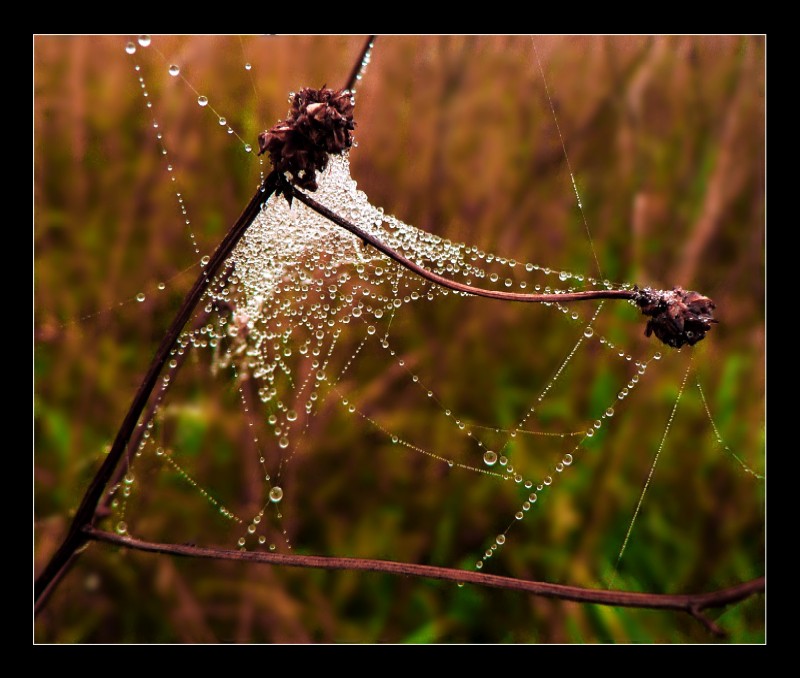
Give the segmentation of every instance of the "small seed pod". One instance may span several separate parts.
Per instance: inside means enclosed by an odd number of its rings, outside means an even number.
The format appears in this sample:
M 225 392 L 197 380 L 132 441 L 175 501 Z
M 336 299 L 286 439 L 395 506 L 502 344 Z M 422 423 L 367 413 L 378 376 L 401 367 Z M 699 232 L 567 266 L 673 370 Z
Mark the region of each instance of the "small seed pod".
M 305 88 L 294 94 L 288 117 L 258 136 L 259 154 L 268 153 L 272 164 L 279 176 L 298 187 L 313 191 L 317 189 L 316 172 L 324 170 L 327 165 L 329 154 L 343 152 L 351 147 L 353 142 L 351 131 L 355 128 L 352 93 L 348 90 L 337 91 L 324 87 L 320 89 Z
M 668 346 L 679 348 L 686 344 L 693 345 L 702 340 L 712 324 L 719 322 L 712 316 L 715 305 L 712 300 L 694 291 L 687 291 L 678 286 L 670 291 L 655 290 L 648 288 L 637 290 L 637 295 L 634 300 L 644 315 L 650 316 L 645 331 L 646 336 L 653 334 Z

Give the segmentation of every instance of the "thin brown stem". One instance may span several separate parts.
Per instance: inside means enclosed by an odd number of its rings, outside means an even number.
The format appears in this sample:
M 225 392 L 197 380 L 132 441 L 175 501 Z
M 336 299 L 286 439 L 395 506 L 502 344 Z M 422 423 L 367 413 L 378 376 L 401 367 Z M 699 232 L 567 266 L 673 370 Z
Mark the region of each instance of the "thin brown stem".
M 130 438 L 175 342 L 210 282 L 219 271 L 231 252 L 260 210 L 262 205 L 274 191 L 276 186 L 276 177 L 272 173 L 251 199 L 247 206 L 219 245 L 208 263 L 185 298 L 182 305 L 165 335 L 135 396 L 122 423 L 109 453 L 89 486 L 77 511 L 64 541 L 35 582 L 35 599 L 39 610 L 44 604 L 46 597 L 40 602 L 44 593 L 50 594 L 55 587 L 49 585 L 53 580 L 61 577 L 60 571 L 67 567 L 73 555 L 87 541 L 83 529 L 93 524 L 96 510 L 102 494 L 127 448 Z
M 593 290 L 555 294 L 528 294 L 478 288 L 451 280 L 426 269 L 390 247 L 380 240 L 343 218 L 295 187 L 284 183 L 283 189 L 321 215 L 365 241 L 390 258 L 424 278 L 436 284 L 454 291 L 479 296 L 507 301 L 542 303 L 557 303 L 603 299 L 621 299 L 636 300 L 639 294 L 638 290 L 631 289 L 623 290 Z
M 257 551 L 237 551 L 176 544 L 151 542 L 87 527 L 84 532 L 87 539 L 113 544 L 141 551 L 196 558 L 251 562 L 281 566 L 333 570 L 381 572 L 401 576 L 409 576 L 472 584 L 507 590 L 520 591 L 540 596 L 576 602 L 615 606 L 681 611 L 700 619 L 710 630 L 719 629 L 714 623 L 701 615 L 702 611 L 738 602 L 765 590 L 765 580 L 763 576 L 734 586 L 706 593 L 688 594 L 659 594 L 587 588 L 520 579 L 458 569 L 383 560 L 283 554 Z
M 352 89 L 355 85 L 357 78 L 363 67 L 363 61 L 366 56 L 374 45 L 375 35 L 369 35 L 366 40 L 359 56 L 355 62 L 347 81 L 344 89 Z

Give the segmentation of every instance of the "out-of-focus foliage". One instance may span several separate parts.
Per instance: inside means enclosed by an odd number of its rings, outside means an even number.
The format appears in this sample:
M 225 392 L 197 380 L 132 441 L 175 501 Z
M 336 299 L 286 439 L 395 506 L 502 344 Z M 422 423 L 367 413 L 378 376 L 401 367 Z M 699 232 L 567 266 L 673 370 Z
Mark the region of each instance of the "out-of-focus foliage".
M 141 60 L 127 55 L 123 37 L 36 37 L 35 42 L 35 555 L 38 572 L 63 537 L 72 513 L 107 449 L 157 344 L 199 269 L 132 63 L 139 62 L 202 255 L 211 252 L 252 194 L 262 168 L 217 121 L 211 106 L 248 142 L 286 114 L 288 92 L 303 86 L 342 85 L 364 40 L 356 37 L 156 37 Z M 694 382 L 700 380 L 725 443 L 759 472 L 764 472 L 764 38 L 746 37 L 538 38 L 536 44 L 604 277 L 617 281 L 696 289 L 717 301 L 720 323 L 694 351 L 693 369 L 615 584 L 631 590 L 680 593 L 717 589 L 760 575 L 764 568 L 764 486 L 719 447 Z M 595 265 L 532 44 L 527 37 L 380 37 L 357 96 L 353 175 L 374 203 L 422 229 L 521 261 L 595 274 Z M 35 625 L 40 642 L 708 642 L 706 631 L 688 615 L 584 606 L 509 593 L 373 574 L 319 572 L 170 559 L 93 545 L 80 558 Z M 320 414 L 285 483 L 284 524 L 296 552 L 381 558 L 470 568 L 519 509 L 520 491 L 406 452 L 333 403 Z M 510 535 L 485 571 L 586 586 L 606 585 L 683 377 L 690 351 L 666 350 L 611 422 Z M 504 428 L 515 425 L 560 365 L 581 331 L 550 309 L 450 297 L 402 310 L 391 332 L 408 365 L 466 420 Z M 260 470 L 250 465 L 252 437 L 232 380 L 212 374 L 203 358 L 186 362 L 165 408 L 181 459 L 205 487 L 246 513 L 264 498 Z M 346 385 L 384 426 L 441 452 L 461 444 L 450 418 L 420 402 L 419 391 L 378 348 L 361 354 Z M 175 474 L 153 469 L 138 481 L 150 489 L 136 511 L 136 533 L 149 538 L 235 547 L 237 532 Z M 567 368 L 532 428 L 580 427 L 617 393 L 624 366 L 596 342 Z M 596 330 L 643 355 L 656 349 L 631 308 L 607 303 Z M 734 642 L 762 642 L 764 602 L 759 597 L 716 613 Z M 566 450 L 547 438 L 513 442 L 519 459 L 544 468 Z M 166 72 L 174 61 L 197 91 Z M 197 94 L 209 96 L 210 107 L 198 107 Z

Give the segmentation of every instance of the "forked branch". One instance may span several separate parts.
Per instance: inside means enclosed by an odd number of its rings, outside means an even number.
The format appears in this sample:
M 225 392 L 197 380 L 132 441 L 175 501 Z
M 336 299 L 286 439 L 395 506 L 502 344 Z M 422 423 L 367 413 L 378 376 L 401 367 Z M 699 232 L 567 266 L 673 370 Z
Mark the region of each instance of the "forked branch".
M 409 563 L 370 559 L 281 554 L 262 551 L 235 551 L 186 545 L 157 543 L 119 535 L 90 527 L 83 530 L 87 538 L 141 551 L 185 557 L 258 563 L 272 565 L 330 570 L 382 572 L 399 576 L 409 576 L 463 583 L 524 592 L 539 596 L 577 602 L 622 607 L 632 607 L 685 612 L 700 620 L 714 635 L 725 635 L 717 625 L 702 614 L 704 610 L 720 608 L 765 591 L 765 580 L 764 576 L 724 589 L 700 594 L 655 594 L 587 588 L 520 579 L 472 571 Z

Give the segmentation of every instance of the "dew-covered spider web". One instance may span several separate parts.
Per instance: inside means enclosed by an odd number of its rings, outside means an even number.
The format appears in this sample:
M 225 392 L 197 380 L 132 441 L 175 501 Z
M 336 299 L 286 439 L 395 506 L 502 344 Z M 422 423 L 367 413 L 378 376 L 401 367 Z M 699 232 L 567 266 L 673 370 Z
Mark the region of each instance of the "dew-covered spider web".
M 217 274 L 177 342 L 115 479 L 103 500 L 110 510 L 108 525 L 119 534 L 158 541 L 243 549 L 408 560 L 525 577 L 555 579 L 592 586 L 605 585 L 629 586 L 625 564 L 646 582 L 647 562 L 634 547 L 640 528 L 645 541 L 695 529 L 679 505 L 650 515 L 647 506 L 668 503 L 670 484 L 714 485 L 724 497 L 731 476 L 759 480 L 758 457 L 725 440 L 732 416 L 715 414 L 718 397 L 700 384 L 719 356 L 704 344 L 676 351 L 644 336 L 644 322 L 633 304 L 617 300 L 517 305 L 454 292 L 422 278 L 299 201 L 272 194 Z M 428 271 L 476 288 L 557 294 L 581 290 L 626 289 L 649 281 L 597 273 L 616 268 L 584 209 L 587 203 L 568 127 L 555 119 L 558 102 L 553 82 L 540 90 L 541 110 L 555 121 L 551 142 L 559 161 L 569 150 L 568 171 L 560 170 L 574 229 L 566 236 L 555 229 L 538 231 L 545 255 L 506 237 L 447 238 L 406 222 L 371 201 L 355 181 L 358 155 L 371 153 L 366 144 L 329 160 L 312 198 Z M 254 135 L 236 126 L 233 115 L 217 104 L 214 89 L 195 82 L 180 53 L 162 53 L 158 37 L 127 45 L 144 102 L 147 131 L 160 157 L 184 246 L 194 263 L 179 270 L 197 275 L 208 264 L 210 252 L 196 235 L 204 220 L 180 182 L 181 154 L 171 147 L 157 87 L 139 66 L 152 56 L 166 83 L 185 82 L 190 104 L 213 118 L 213 134 L 226 136 L 238 155 L 254 160 Z M 696 477 L 680 478 L 669 456 L 684 453 L 695 443 L 717 455 Z M 582 264 L 563 264 L 549 243 L 581 241 Z M 531 73 L 544 75 L 545 50 L 527 55 Z M 679 588 L 692 578 L 687 567 L 671 581 L 653 585 Z M 721 391 L 738 376 L 735 365 L 719 378 Z M 239 56 L 250 78 L 254 70 L 243 45 Z M 675 563 L 692 561 L 676 544 Z M 271 169 L 260 157 L 260 182 Z M 614 526 L 597 538 L 594 526 Z M 136 294 L 141 304 L 155 294 Z
M 210 352 L 210 370 L 234 379 L 244 411 L 260 419 L 265 434 L 253 433 L 252 444 L 262 478 L 261 504 L 256 513 L 243 513 L 197 482 L 181 458 L 180 449 L 160 446 L 157 436 L 146 436 L 136 454 L 150 453 L 194 487 L 222 516 L 236 524 L 238 548 L 278 547 L 269 532 L 279 526 L 285 493 L 305 491 L 289 479 L 296 458 L 313 454 L 316 419 L 324 409 L 338 408 L 357 424 L 407 455 L 422 455 L 429 464 L 478 477 L 481 482 L 509 484 L 516 499 L 516 509 L 473 562 L 481 570 L 539 501 L 585 453 L 587 443 L 604 431 L 662 353 L 647 344 L 640 356 L 596 333 L 595 328 L 604 304 L 595 302 L 587 312 L 554 302 L 546 304 L 572 327 L 572 341 L 528 393 L 529 403 L 506 428 L 474 422 L 450 408 L 429 378 L 407 365 L 393 339 L 392 328 L 409 306 L 433 302 L 442 296 L 471 296 L 450 291 L 421 278 L 297 200 L 290 205 L 282 196 L 270 196 L 208 291 L 203 305 L 204 325 L 181 335 L 169 368 L 177 367 L 177 358 L 192 352 Z M 609 281 L 510 259 L 435 236 L 407 224 L 370 203 L 350 175 L 349 155 L 332 157 L 326 170 L 319 175 L 316 200 L 424 268 L 470 285 L 547 291 L 555 294 L 587 288 L 614 288 Z M 450 429 L 445 445 L 432 444 L 413 431 L 385 424 L 364 395 L 344 385 L 365 351 L 377 351 L 401 373 L 425 408 L 420 416 L 444 417 Z M 537 412 L 547 409 L 549 395 L 578 353 L 593 345 L 622 366 L 623 379 L 601 407 L 587 408 L 567 428 L 541 426 Z M 127 533 L 126 504 L 136 473 L 134 461 L 121 485 L 126 494 L 117 521 L 117 532 Z M 281 547 L 292 549 L 292 537 L 281 527 Z M 172 377 L 167 372 L 162 383 L 165 391 Z M 549 438 L 558 442 L 549 446 L 540 442 Z

